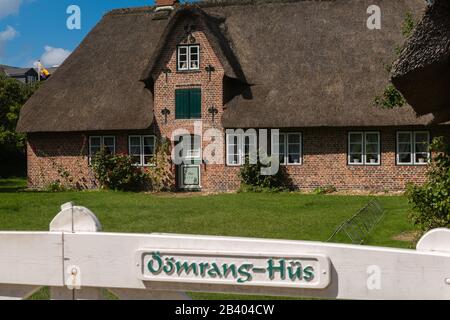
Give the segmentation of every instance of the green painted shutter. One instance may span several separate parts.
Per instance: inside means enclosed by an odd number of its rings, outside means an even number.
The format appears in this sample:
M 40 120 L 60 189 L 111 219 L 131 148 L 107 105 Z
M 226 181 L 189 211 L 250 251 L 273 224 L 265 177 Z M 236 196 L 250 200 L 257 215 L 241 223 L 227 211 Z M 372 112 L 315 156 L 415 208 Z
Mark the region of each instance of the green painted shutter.
M 201 119 L 201 89 L 183 89 L 181 90 L 176 90 L 176 119 Z
M 189 117 L 189 90 L 176 90 L 176 119 L 188 119 Z
M 191 89 L 190 92 L 190 118 L 193 119 L 200 119 L 201 117 L 201 90 L 199 89 Z

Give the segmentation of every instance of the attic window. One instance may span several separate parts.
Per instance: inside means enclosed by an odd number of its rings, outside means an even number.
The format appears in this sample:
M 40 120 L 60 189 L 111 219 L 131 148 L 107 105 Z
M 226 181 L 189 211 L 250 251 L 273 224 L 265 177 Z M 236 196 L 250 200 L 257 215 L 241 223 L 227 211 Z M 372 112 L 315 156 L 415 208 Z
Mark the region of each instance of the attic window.
M 182 45 L 178 46 L 177 59 L 178 63 L 177 64 L 178 71 L 183 71 L 200 70 L 200 45 Z

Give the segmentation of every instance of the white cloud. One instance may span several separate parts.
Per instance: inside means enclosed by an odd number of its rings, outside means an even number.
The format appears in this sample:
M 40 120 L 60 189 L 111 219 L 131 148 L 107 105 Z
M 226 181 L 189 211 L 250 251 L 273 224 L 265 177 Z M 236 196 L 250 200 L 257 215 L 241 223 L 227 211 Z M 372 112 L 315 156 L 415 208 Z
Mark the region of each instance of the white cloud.
M 24 0 L 0 0 L 0 19 L 13 14 L 17 14 L 23 1 Z
M 0 32 L 0 43 L 3 42 L 5 42 L 13 39 L 18 36 L 18 32 L 12 27 L 11 26 L 7 26 L 5 30 Z
M 43 55 L 41 57 L 41 62 L 44 66 L 49 67 L 57 66 L 61 65 L 64 61 L 71 53 L 71 51 L 61 48 L 56 48 L 49 46 L 45 46 L 45 51 Z
M 4 31 L 0 31 L 0 58 L 3 56 L 5 44 L 8 41 L 12 40 L 18 36 L 19 34 L 13 27 L 9 26 L 8 25 Z

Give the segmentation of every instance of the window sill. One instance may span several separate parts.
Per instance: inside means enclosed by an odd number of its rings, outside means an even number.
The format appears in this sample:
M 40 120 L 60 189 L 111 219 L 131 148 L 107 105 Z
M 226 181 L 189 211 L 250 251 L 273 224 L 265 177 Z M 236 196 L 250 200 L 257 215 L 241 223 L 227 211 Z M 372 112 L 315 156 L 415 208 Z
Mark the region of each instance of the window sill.
M 193 74 L 197 73 L 199 73 L 203 72 L 199 69 L 197 70 L 178 70 L 177 69 L 176 74 L 184 74 L 195 73 Z

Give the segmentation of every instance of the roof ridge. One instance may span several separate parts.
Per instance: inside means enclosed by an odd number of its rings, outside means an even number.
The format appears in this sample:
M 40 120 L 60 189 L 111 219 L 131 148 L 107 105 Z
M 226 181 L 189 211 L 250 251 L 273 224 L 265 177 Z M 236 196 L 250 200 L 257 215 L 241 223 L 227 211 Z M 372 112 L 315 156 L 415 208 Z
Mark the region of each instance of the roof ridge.
M 265 4 L 281 4 L 303 2 L 333 2 L 337 0 L 201 0 L 201 1 L 190 3 L 180 3 L 175 5 L 179 8 L 197 5 L 202 8 L 217 7 L 240 6 L 250 5 Z M 134 14 L 145 13 L 153 13 L 156 6 L 143 6 L 139 7 L 130 7 L 114 9 L 106 13 L 105 16 L 114 15 Z

